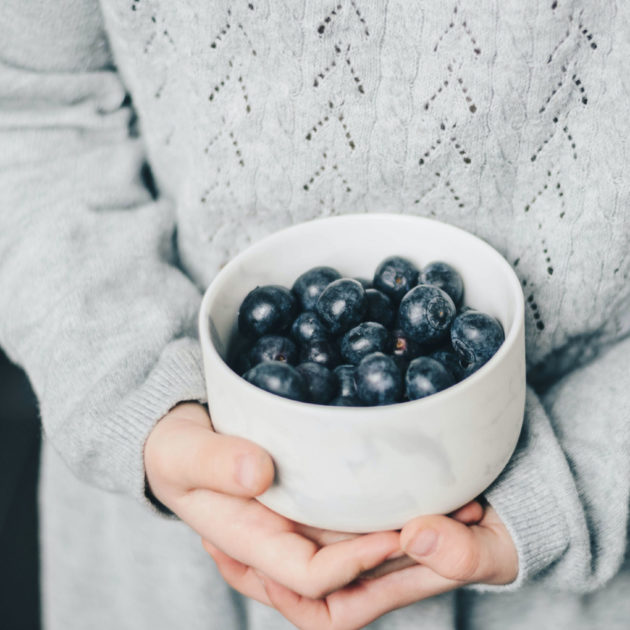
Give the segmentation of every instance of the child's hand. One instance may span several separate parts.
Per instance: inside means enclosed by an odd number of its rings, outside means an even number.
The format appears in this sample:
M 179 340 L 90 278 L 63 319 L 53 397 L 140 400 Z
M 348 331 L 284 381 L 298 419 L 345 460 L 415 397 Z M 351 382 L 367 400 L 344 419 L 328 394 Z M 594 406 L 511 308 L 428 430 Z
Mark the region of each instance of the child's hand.
M 416 563 L 412 566 L 370 579 L 361 579 L 323 598 L 309 599 L 280 584 L 270 576 L 257 572 L 266 596 L 275 608 L 302 630 L 348 630 L 361 628 L 387 612 L 471 583 L 506 584 L 514 580 L 518 572 L 518 556 L 511 537 L 493 509 L 489 507 L 480 515 L 481 506 L 474 501 L 451 516 L 429 516 L 417 518 L 406 524 L 401 533 L 401 546 Z M 217 550 L 212 550 L 212 554 L 226 581 L 246 594 L 262 600 L 258 586 L 252 585 L 242 588 L 242 566 Z
M 322 546 L 302 533 L 299 525 L 273 512 L 252 498 L 262 493 L 273 482 L 274 470 L 272 459 L 263 449 L 244 439 L 217 434 L 212 429 L 210 419 L 204 406 L 195 403 L 179 404 L 157 424 L 147 439 L 144 456 L 147 479 L 151 490 L 156 498 L 176 514 L 202 537 L 206 549 L 239 566 L 239 591 L 271 605 L 256 572 L 263 573 L 279 584 L 289 587 L 291 592 L 317 599 L 350 583 L 362 573 L 380 564 L 399 548 L 399 532 L 382 532 L 356 537 Z

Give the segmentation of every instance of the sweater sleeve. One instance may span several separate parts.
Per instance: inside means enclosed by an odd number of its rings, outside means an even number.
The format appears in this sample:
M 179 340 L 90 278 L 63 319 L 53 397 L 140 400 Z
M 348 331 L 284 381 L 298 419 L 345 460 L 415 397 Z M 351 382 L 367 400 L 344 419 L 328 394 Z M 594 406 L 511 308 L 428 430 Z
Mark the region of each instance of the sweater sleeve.
M 0 145 L 0 343 L 12 360 L 26 370 L 38 397 L 44 433 L 78 477 L 101 488 L 128 494 L 146 502 L 143 457 L 143 444 L 156 421 L 181 400 L 204 400 L 206 394 L 195 326 L 201 293 L 177 266 L 174 205 L 147 186 L 145 155 L 140 139 L 130 132 L 133 115 L 129 98 L 114 67 L 103 30 L 98 4 L 91 0 L 65 0 L 53 3 L 7 0 L 0 5 Z
M 486 493 L 486 497 L 502 519 L 512 536 L 518 551 L 520 568 L 516 581 L 504 587 L 473 586 L 478 591 L 514 590 L 531 580 L 555 589 L 583 593 L 598 589 L 616 574 L 622 563 L 626 552 L 630 495 L 630 373 L 628 369 L 630 338 L 625 338 L 590 363 L 570 373 L 539 397 L 530 388 L 527 397 L 525 423 L 515 454 L 505 471 Z

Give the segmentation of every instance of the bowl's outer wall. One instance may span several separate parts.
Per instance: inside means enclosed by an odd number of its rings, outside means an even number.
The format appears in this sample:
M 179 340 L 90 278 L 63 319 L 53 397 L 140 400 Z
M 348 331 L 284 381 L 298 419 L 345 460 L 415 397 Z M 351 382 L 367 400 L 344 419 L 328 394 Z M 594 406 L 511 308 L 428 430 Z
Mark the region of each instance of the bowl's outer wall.
M 525 355 L 522 289 L 510 266 L 496 251 L 472 235 L 442 223 L 412 216 L 350 215 L 301 224 L 261 240 L 226 266 L 217 276 L 205 294 L 200 313 L 200 331 L 210 411 L 216 431 L 248 438 L 265 448 L 275 459 L 277 482 L 259 499 L 272 509 L 292 519 L 326 529 L 361 532 L 401 527 L 407 520 L 421 514 L 450 512 L 478 495 L 497 477 L 513 452 L 521 428 L 525 399 Z M 347 276 L 369 276 L 384 257 L 395 254 L 408 257 L 421 267 L 434 260 L 447 261 L 460 271 L 465 285 L 465 303 L 499 318 L 506 332 L 506 343 L 486 366 L 458 385 L 423 400 L 384 407 L 362 408 L 323 407 L 290 401 L 255 388 L 233 373 L 221 359 L 234 333 L 236 317 L 242 298 L 257 285 L 280 284 L 290 287 L 299 274 L 315 265 L 331 265 Z

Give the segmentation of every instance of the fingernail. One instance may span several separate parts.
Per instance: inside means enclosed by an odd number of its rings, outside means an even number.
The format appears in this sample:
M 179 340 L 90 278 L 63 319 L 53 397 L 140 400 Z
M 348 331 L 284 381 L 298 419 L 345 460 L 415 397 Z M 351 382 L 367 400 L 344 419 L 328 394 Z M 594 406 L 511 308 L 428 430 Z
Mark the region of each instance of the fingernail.
M 428 555 L 434 551 L 437 545 L 438 535 L 433 529 L 426 529 L 420 531 L 407 547 L 408 552 L 415 556 L 424 556 Z
M 259 455 L 251 454 L 240 455 L 237 459 L 237 464 L 236 475 L 238 483 L 252 493 L 258 489 L 257 481 L 259 476 L 260 460 Z

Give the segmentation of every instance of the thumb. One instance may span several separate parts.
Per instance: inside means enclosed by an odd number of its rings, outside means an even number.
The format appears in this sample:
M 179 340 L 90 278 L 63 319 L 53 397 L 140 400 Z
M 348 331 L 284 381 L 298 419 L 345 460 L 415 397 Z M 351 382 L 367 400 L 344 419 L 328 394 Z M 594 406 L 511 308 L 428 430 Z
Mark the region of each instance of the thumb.
M 415 519 L 406 524 L 401 533 L 401 547 L 408 555 L 421 564 L 428 567 L 445 578 L 467 583 L 480 582 L 495 584 L 507 584 L 515 579 L 518 569 L 518 559 L 516 550 L 509 534 L 493 510 L 489 509 L 479 525 L 467 525 L 447 516 L 426 516 Z
M 257 496 L 266 490 L 274 479 L 274 466 L 271 456 L 259 446 L 243 438 L 218 434 L 213 431 L 207 411 L 200 405 L 179 406 L 162 419 L 152 431 L 145 446 L 145 468 L 150 487 L 155 495 L 162 501 L 162 495 L 180 495 L 194 489 L 207 489 L 227 494 L 245 497 Z

